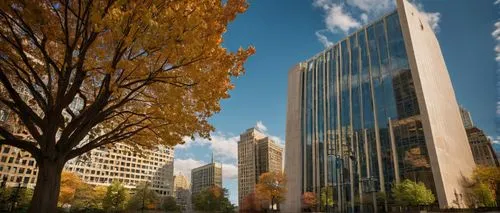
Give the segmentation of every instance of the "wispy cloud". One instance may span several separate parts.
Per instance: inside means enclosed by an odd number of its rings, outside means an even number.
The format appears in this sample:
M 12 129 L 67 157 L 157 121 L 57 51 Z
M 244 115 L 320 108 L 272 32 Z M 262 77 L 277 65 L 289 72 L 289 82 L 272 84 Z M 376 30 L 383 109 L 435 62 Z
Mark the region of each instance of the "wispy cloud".
M 184 138 L 184 144 L 179 144 L 174 147 L 177 149 L 187 149 L 193 146 L 207 146 L 212 151 L 214 155 L 218 160 L 229 161 L 237 161 L 237 143 L 239 140 L 239 136 L 234 136 L 220 132 L 216 132 L 211 135 L 211 140 L 199 137 L 195 137 L 194 139 L 187 137 Z
M 262 121 L 257 121 L 256 125 L 254 126 L 259 130 L 265 132 L 267 131 L 267 127 L 264 125 Z
M 320 42 L 322 43 L 324 47 L 329 47 L 333 45 L 333 42 L 329 41 L 327 37 L 323 34 L 324 32 L 324 30 L 319 30 L 321 31 L 316 31 L 315 34 Z
M 333 45 L 333 42 L 328 39 L 328 34 L 342 34 L 346 35 L 358 29 L 372 20 L 390 11 L 395 9 L 395 0 L 346 0 L 345 3 L 339 3 L 339 1 L 333 0 L 313 0 L 313 6 L 322 10 L 324 14 L 325 29 L 319 30 L 315 32 L 319 42 L 320 42 L 326 47 Z M 439 32 L 439 22 L 441 18 L 441 14 L 437 12 L 425 12 L 422 4 L 415 0 L 413 2 L 435 32 Z
M 494 32 L 493 30 L 492 35 L 495 40 L 496 44 L 494 48 L 495 52 L 496 52 L 496 56 L 495 60 L 498 62 L 500 62 L 500 21 L 497 21 L 494 25 Z

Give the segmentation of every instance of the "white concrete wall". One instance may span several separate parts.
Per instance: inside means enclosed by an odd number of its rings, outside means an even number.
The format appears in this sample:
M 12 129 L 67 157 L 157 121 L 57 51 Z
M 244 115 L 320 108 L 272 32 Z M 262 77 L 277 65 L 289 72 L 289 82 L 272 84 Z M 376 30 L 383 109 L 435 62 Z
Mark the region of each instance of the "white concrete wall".
M 427 145 L 440 208 L 465 207 L 459 199 L 460 207 L 456 202 L 456 194 L 464 194 L 461 185 L 462 176 L 470 176 L 475 165 L 462 121 L 452 85 L 436 36 L 424 17 L 420 15 L 417 9 L 405 0 L 397 0 L 397 8 L 400 18 L 406 48 L 419 104 L 426 141 Z
M 286 199 L 282 206 L 282 212 L 300 212 L 301 206 L 301 201 L 302 167 L 302 153 L 301 140 L 301 128 L 300 117 L 301 113 L 300 98 L 300 77 L 301 71 L 299 65 L 293 67 L 289 73 L 288 86 L 287 120 L 285 146 L 285 173 L 287 176 L 287 190 Z

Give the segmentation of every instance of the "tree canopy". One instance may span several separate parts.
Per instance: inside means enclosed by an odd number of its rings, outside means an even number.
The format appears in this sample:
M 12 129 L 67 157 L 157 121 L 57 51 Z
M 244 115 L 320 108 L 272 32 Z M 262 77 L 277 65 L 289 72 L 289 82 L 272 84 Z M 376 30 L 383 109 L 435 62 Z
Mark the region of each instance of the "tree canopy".
M 75 195 L 78 189 L 82 190 L 82 188 L 86 186 L 85 185 L 79 176 L 72 172 L 64 171 L 63 170 L 61 177 L 61 183 L 59 197 L 58 202 L 59 200 L 60 205 L 67 204 L 71 203 L 75 198 Z
M 208 122 L 209 117 L 220 110 L 220 100 L 229 97 L 228 90 L 234 88 L 231 79 L 244 73 L 243 64 L 254 51 L 253 46 L 232 52 L 222 46 L 223 36 L 228 24 L 247 9 L 246 0 L 156 0 L 136 1 L 102 0 L 87 1 L 79 0 L 25 0 L 2 0 L 0 4 L 0 104 L 10 111 L 11 127 L 0 126 L 0 145 L 6 144 L 26 150 L 36 159 L 39 170 L 31 212 L 54 212 L 57 202 L 60 174 L 66 161 L 101 146 L 110 146 L 117 142 L 127 143 L 136 148 L 181 144 L 184 137 L 198 135 L 207 138 L 214 129 Z
M 421 182 L 417 183 L 407 179 L 400 183 L 395 185 L 392 190 L 393 196 L 396 202 L 402 205 L 409 206 L 420 206 L 429 205 L 435 202 L 435 197 L 430 189 L 429 189 Z
M 119 212 L 124 210 L 126 206 L 127 202 L 129 198 L 129 191 L 118 181 L 113 181 L 111 185 L 107 187 L 107 191 L 103 200 L 103 209 L 107 211 L 108 212 Z
M 279 172 L 267 172 L 269 173 L 264 173 L 260 175 L 258 183 L 256 186 L 256 194 L 259 199 L 268 201 L 271 205 L 272 208 L 274 208 L 274 204 L 278 204 L 279 209 L 279 204 L 285 200 L 285 195 L 287 191 L 286 184 L 286 174 Z
M 141 209 L 146 210 L 153 210 L 158 208 L 160 203 L 159 197 L 155 191 L 151 190 L 150 185 L 149 183 L 141 183 L 141 184 L 137 186 L 133 195 L 128 202 L 128 208 L 132 210 L 137 210 Z
M 192 201 L 194 209 L 198 211 L 213 212 L 234 212 L 235 207 L 230 202 L 228 198 L 228 190 L 217 186 L 213 186 L 205 189 L 200 192 L 193 195 Z

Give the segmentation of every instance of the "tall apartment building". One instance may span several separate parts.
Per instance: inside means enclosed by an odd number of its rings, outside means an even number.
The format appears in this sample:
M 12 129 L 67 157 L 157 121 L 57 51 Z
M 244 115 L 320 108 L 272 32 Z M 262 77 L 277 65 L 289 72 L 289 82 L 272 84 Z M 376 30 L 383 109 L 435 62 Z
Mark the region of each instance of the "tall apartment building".
M 186 176 L 181 173 L 182 174 L 175 175 L 174 178 L 174 188 L 177 204 L 181 206 L 183 210 L 190 211 L 191 199 L 190 184 Z
M 471 115 L 469 111 L 464 108 L 465 107 L 460 106 L 460 112 L 463 124 L 466 129 L 474 127 L 473 121 Z
M 212 160 L 212 162 L 208 164 L 191 170 L 191 186 L 192 194 L 198 193 L 205 189 L 213 186 L 217 186 L 222 187 L 222 164 L 217 163 Z
M 37 164 L 34 158 L 31 157 L 31 154 L 18 148 L 6 145 L 0 145 L 0 182 L 8 187 L 20 186 L 34 188 L 36 181 L 38 170 L 36 166 Z M 6 106 L 0 103 L 0 126 L 6 129 L 15 135 L 27 135 L 22 127 L 23 126 L 19 118 Z M 17 88 L 22 98 L 27 98 L 29 95 L 26 88 Z M 4 87 L 0 87 L 1 91 Z
M 461 198 L 464 193 L 461 183 L 462 176 L 470 176 L 475 165 L 449 75 L 436 37 L 432 29 L 416 8 L 405 0 L 396 0 L 397 10 L 362 28 L 312 58 L 293 67 L 289 73 L 288 90 L 285 169 L 288 179 L 288 194 L 282 209 L 286 212 L 299 212 L 301 207 L 301 195 L 305 192 L 313 192 L 320 196 L 322 189 L 332 188 L 336 209 L 343 212 L 349 209 L 369 213 L 371 206 L 363 198 L 377 192 L 384 192 L 390 196 L 392 185 L 406 179 L 423 182 L 436 196 L 440 208 L 458 208 L 466 206 Z M 324 209 L 326 204 L 320 204 L 320 208 Z
M 24 187 L 35 188 L 38 169 L 37 168 L 37 164 L 34 158 L 32 158 L 30 154 L 18 148 L 6 145 L 2 145 L 0 148 L 0 182 L 8 187 L 15 187 L 20 185 Z
M 260 175 L 267 172 L 282 172 L 282 156 L 283 148 L 277 144 L 264 134 L 260 132 L 255 128 L 250 128 L 240 135 L 240 140 L 238 143 L 238 199 L 241 204 L 244 198 L 244 197 L 254 191 Z
M 115 148 L 100 148 L 92 150 L 88 156 L 81 157 L 73 159 L 67 162 L 65 166 L 66 170 L 77 173 L 86 183 L 93 185 L 108 186 L 114 180 L 118 180 L 128 188 L 133 189 L 142 182 L 149 182 L 151 185 L 151 189 L 156 191 L 160 196 L 173 196 L 173 166 L 174 152 L 173 148 L 160 146 L 152 150 L 143 150 L 142 154 L 132 152 L 131 146 L 123 144 L 117 144 Z
M 494 150 L 492 146 L 491 140 L 487 137 L 481 129 L 474 127 L 466 129 L 466 130 L 470 146 L 474 158 L 475 164 L 483 166 L 500 166 L 499 161 Z

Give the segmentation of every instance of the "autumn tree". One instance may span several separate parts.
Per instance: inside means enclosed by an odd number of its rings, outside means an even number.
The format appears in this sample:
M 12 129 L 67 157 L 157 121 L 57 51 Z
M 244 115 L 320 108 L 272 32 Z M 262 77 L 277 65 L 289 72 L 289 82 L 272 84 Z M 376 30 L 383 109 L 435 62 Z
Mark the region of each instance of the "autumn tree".
M 279 204 L 285 200 L 285 194 L 287 190 L 286 185 L 286 177 L 284 173 L 278 172 L 267 172 L 269 173 L 264 173 L 260 175 L 258 183 L 256 186 L 256 194 L 259 199 L 268 201 L 273 209 L 276 204 L 279 211 Z
M 103 208 L 102 204 L 107 192 L 107 187 L 101 186 L 97 186 L 93 187 L 88 184 L 81 184 L 76 190 L 73 202 L 71 202 L 71 209 L 73 210 L 88 211 L 104 209 Z
M 61 175 L 61 184 L 60 188 L 59 199 L 58 200 L 60 205 L 67 204 L 71 203 L 74 200 L 77 189 L 84 187 L 85 183 L 83 183 L 83 182 L 79 176 L 72 172 L 64 171 L 63 171 Z
M 142 183 L 136 187 L 134 194 L 131 198 L 128 203 L 128 208 L 132 210 L 152 210 L 156 209 L 159 205 L 159 201 L 160 201 L 159 197 L 155 191 L 150 188 L 150 184 L 148 183 Z
M 221 46 L 228 23 L 247 9 L 246 0 L 156 0 L 134 1 L 102 0 L 85 1 L 81 0 L 1 0 L 0 5 L 0 104 L 9 109 L 13 125 L 0 127 L 0 145 L 8 145 L 20 148 L 30 153 L 39 167 L 30 212 L 55 212 L 59 193 L 61 172 L 66 162 L 95 148 L 121 142 L 136 148 L 149 148 L 159 145 L 174 145 L 182 142 L 182 137 L 199 135 L 206 138 L 214 129 L 207 120 L 220 109 L 220 100 L 229 97 L 228 90 L 234 88 L 230 79 L 243 73 L 243 62 L 255 51 L 252 47 L 232 52 Z
M 254 191 L 251 193 L 245 196 L 241 204 L 240 205 L 240 211 L 243 212 L 253 213 L 262 211 L 261 203 L 259 199 L 257 197 Z
M 302 194 L 302 209 L 306 210 L 307 211 L 313 211 L 318 203 L 316 195 L 314 192 L 306 192 Z
M 465 189 L 465 200 L 467 204 L 470 208 L 479 207 L 492 207 L 498 205 L 498 199 L 500 192 L 500 167 L 489 167 L 479 166 L 474 169 L 473 174 L 471 178 L 464 177 L 462 184 Z

